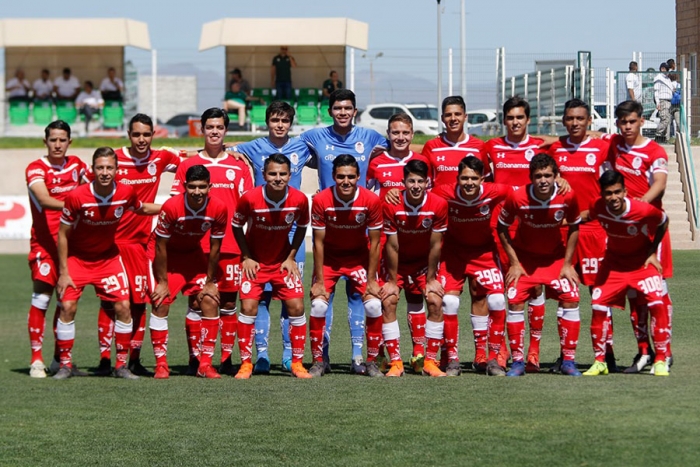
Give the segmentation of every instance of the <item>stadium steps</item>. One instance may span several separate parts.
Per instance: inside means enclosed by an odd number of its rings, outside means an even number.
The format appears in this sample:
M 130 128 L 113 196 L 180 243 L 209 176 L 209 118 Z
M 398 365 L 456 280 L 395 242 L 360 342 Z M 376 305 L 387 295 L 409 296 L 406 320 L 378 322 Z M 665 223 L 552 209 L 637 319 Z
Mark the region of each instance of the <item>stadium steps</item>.
M 700 249 L 700 240 L 693 241 L 691 237 L 690 224 L 687 208 L 684 198 L 678 163 L 674 147 L 670 145 L 663 145 L 669 157 L 667 188 L 663 200 L 663 206 L 669 218 L 670 223 L 669 228 L 671 236 L 671 245 L 674 250 L 681 250 Z M 694 155 L 695 153 L 694 161 L 697 168 L 700 161 L 700 148 L 695 148 Z

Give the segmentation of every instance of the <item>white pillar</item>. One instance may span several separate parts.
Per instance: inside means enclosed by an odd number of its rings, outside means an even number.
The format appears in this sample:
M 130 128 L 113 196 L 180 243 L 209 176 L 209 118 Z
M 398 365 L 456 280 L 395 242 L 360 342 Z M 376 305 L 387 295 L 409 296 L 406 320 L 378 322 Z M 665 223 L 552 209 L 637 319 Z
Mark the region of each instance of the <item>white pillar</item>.
M 453 90 L 453 49 L 449 47 L 448 52 L 448 95 L 450 96 L 454 95 Z
M 152 102 L 151 117 L 154 123 L 157 122 L 157 51 L 153 48 L 151 55 L 151 62 L 152 92 Z

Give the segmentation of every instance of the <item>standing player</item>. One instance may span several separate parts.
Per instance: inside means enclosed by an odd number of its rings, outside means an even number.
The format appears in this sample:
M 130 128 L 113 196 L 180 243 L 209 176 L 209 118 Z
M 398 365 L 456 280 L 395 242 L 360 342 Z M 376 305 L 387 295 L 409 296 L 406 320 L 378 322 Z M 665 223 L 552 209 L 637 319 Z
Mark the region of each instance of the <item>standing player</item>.
M 374 130 L 354 126 L 353 121 L 357 113 L 355 93 L 346 89 L 339 89 L 331 93 L 329 100 L 329 113 L 333 120 L 333 124 L 327 127 L 306 131 L 299 136 L 307 143 L 315 154 L 315 161 L 318 172 L 320 191 L 335 184 L 333 173 L 333 160 L 343 154 L 354 156 L 359 169 L 359 178 L 357 182 L 360 187 L 364 187 L 371 154 L 374 148 L 385 148 L 389 146 L 386 139 Z M 352 362 L 351 369 L 353 373 L 364 374 L 365 369 L 362 360 L 363 335 L 364 331 L 364 311 L 361 294 L 350 292 L 355 289 L 350 278 L 346 278 L 346 292 L 348 296 L 348 316 L 352 345 Z M 327 325 L 324 340 L 324 352 L 327 363 L 328 359 L 327 349 L 331 331 L 333 311 L 330 305 L 327 314 Z M 329 298 L 329 306 L 332 302 L 333 294 Z M 330 363 L 325 370 L 330 371 Z
M 431 339 L 430 358 L 424 362 L 424 344 L 428 325 L 423 308 L 423 296 L 425 296 L 430 314 L 430 335 L 434 334 L 441 323 L 434 321 L 440 317 L 440 296 L 445 292 L 437 277 L 443 234 L 447 227 L 447 203 L 439 197 L 427 192 L 429 166 L 422 160 L 411 160 L 403 167 L 405 188 L 402 192 L 400 204 L 383 203 L 384 229 L 387 240 L 382 256 L 382 275 L 380 279 L 383 314 L 382 332 L 392 365 L 386 376 L 400 376 L 404 373 L 399 346 L 400 333 L 396 313 L 400 290 L 404 290 L 407 303 L 407 315 L 413 346 L 411 365 L 416 373 L 424 372 L 432 376 L 445 376 L 436 363 L 436 355 L 442 339 Z
M 290 328 L 289 332 L 292 343 L 292 355 L 291 372 L 296 378 L 312 378 L 302 364 L 306 340 L 306 318 L 304 313 L 303 288 L 295 257 L 305 237 L 309 222 L 309 212 L 308 199 L 304 193 L 288 185 L 291 174 L 291 161 L 282 154 L 272 154 L 265 160 L 264 173 L 266 183 L 244 194 L 237 207 L 233 220 L 233 232 L 241 251 L 241 268 L 243 276 L 241 287 L 241 310 L 238 326 L 240 356 L 242 363 L 235 379 L 249 379 L 253 371 L 252 359 L 252 343 L 255 332 L 254 328 L 258 305 L 266 284 L 272 285 L 272 297 L 283 301 L 286 306 Z M 296 224 L 296 229 L 290 245 L 289 234 Z M 242 231 L 247 223 L 247 232 Z
M 322 376 L 326 371 L 326 365 L 323 360 L 323 339 L 330 296 L 334 291 L 337 282 L 342 276 L 347 277 L 351 293 L 363 297 L 367 326 L 367 362 L 362 373 L 374 377 L 383 375 L 375 363 L 382 337 L 382 313 L 377 275 L 380 234 L 382 226 L 382 205 L 378 197 L 369 190 L 357 186 L 361 176 L 358 163 L 352 155 L 341 154 L 333 160 L 333 174 L 336 184 L 320 192 L 314 197 L 312 207 L 312 227 L 314 231 L 314 273 L 311 290 L 310 336 L 314 363 L 309 372 L 313 377 Z M 369 237 L 369 251 L 367 246 Z
M 129 368 L 135 375 L 152 376 L 151 372 L 145 369 L 140 362 L 140 353 L 145 333 L 146 319 L 145 309 L 147 300 L 149 271 L 150 267 L 146 252 L 148 240 L 152 229 L 152 219 L 145 216 L 139 216 L 127 210 L 118 226 L 115 240 L 129 280 L 131 311 L 134 322 L 129 363 Z M 148 203 L 154 203 L 162 174 L 166 172 L 175 172 L 181 161 L 179 155 L 167 150 L 151 150 L 153 134 L 153 123 L 151 118 L 144 114 L 137 114 L 130 120 L 128 134 L 131 147 L 123 147 L 115 151 L 119 167 L 116 178 L 117 182 L 133 187 L 139 200 Z M 111 373 L 111 345 L 114 323 L 114 310 L 110 308 L 111 302 L 102 301 L 98 318 L 98 334 L 101 358 L 99 366 L 95 374 L 106 377 Z
M 442 298 L 442 312 L 444 316 L 445 351 L 447 356 L 446 369 L 448 376 L 458 376 L 461 372 L 458 355 L 458 312 L 462 290 L 467 278 L 471 301 L 471 320 L 475 344 L 474 368 L 478 371 L 486 371 L 489 375 L 504 376 L 507 356 L 504 339 L 505 333 L 505 302 L 503 282 L 494 238 L 490 225 L 495 210 L 505 199 L 511 189 L 507 186 L 483 182 L 484 166 L 480 159 L 473 157 L 465 157 L 458 164 L 457 185 L 442 185 L 434 189 L 433 193 L 447 200 L 449 208 L 448 226 L 438 275 L 446 293 Z
M 282 153 L 291 161 L 289 185 L 297 190 L 301 189 L 302 170 L 311 158 L 311 152 L 307 144 L 298 137 L 290 138 L 289 133 L 295 114 L 294 108 L 286 102 L 274 100 L 266 110 L 266 121 L 269 131 L 268 137 L 258 139 L 237 145 L 234 149 L 245 156 L 249 163 L 253 166 L 255 186 L 260 186 L 265 183 L 264 172 L 264 163 L 271 154 Z M 269 340 L 270 320 L 269 305 L 271 301 L 272 290 L 269 284 L 265 288 L 265 292 L 258 305 L 258 310 L 255 322 L 255 341 L 257 356 L 254 373 L 269 373 L 270 367 L 270 362 L 267 349 Z M 291 371 L 292 351 L 289 335 L 289 323 L 287 310 L 283 301 L 280 320 L 283 342 L 282 368 L 287 371 Z M 295 259 L 300 275 L 303 281 L 304 266 L 306 255 L 305 241 L 303 241 L 297 252 Z M 289 238 L 291 242 L 297 227 L 293 226 Z
M 188 299 L 188 308 L 202 314 L 202 330 L 199 345 L 201 349 L 197 376 L 205 378 L 221 378 L 211 364 L 219 328 L 218 315 L 219 294 L 216 283 L 220 248 L 228 222 L 228 209 L 222 200 L 208 196 L 211 188 L 209 171 L 203 165 L 195 165 L 188 168 L 185 174 L 184 193 L 175 196 L 164 202 L 152 239 L 154 246 L 153 276 L 155 281 L 151 295 L 153 306 L 149 324 L 156 361 L 155 379 L 169 379 L 169 370 L 167 362 L 168 316 L 170 307 L 180 290 Z M 203 253 L 202 242 L 208 235 L 210 248 L 208 254 Z
M 56 287 L 63 305 L 56 329 L 56 337 L 59 349 L 60 367 L 54 378 L 65 379 L 72 376 L 72 361 L 71 354 L 75 336 L 75 317 L 78 301 L 85 285 L 93 285 L 100 299 L 113 302 L 116 316 L 115 337 L 117 355 L 114 376 L 127 379 L 138 379 L 126 367 L 133 323 L 131 317 L 128 298 L 129 292 L 128 280 L 114 240 L 118 224 L 126 211 L 133 210 L 140 214 L 151 215 L 157 214 L 159 206 L 139 201 L 132 187 L 114 182 L 118 166 L 115 153 L 111 148 L 101 147 L 96 150 L 92 159 L 92 169 L 96 180 L 72 191 L 65 200 L 58 235 L 59 280 Z
M 28 326 L 31 350 L 30 376 L 36 378 L 46 378 L 46 368 L 43 362 L 42 349 L 45 326 L 45 315 L 58 278 L 58 262 L 56 242 L 64 202 L 69 193 L 77 188 L 86 171 L 86 164 L 77 157 L 65 155 L 71 143 L 71 128 L 66 122 L 60 120 L 50 123 L 45 129 L 45 137 L 43 141 L 47 149 L 47 155 L 30 163 L 25 171 L 32 217 L 32 225 L 30 241 L 29 266 L 32 272 L 33 290 L 30 310 L 28 316 Z M 56 306 L 54 322 L 58 319 L 60 308 L 60 301 Z
M 183 162 L 177 170 L 171 190 L 172 196 L 184 192 L 185 175 L 188 168 L 195 165 L 204 165 L 210 173 L 211 185 L 210 196 L 224 201 L 228 209 L 228 220 L 232 218 L 240 196 L 253 186 L 248 165 L 224 151 L 224 139 L 229 123 L 228 115 L 219 108 L 210 108 L 201 115 L 201 125 L 205 140 L 204 150 Z M 217 277 L 218 290 L 220 294 L 221 334 L 222 363 L 219 369 L 220 373 L 232 374 L 233 370 L 230 357 L 235 343 L 236 325 L 236 298 L 240 283 L 240 250 L 234 238 L 228 221 L 227 231 L 222 241 Z M 194 374 L 199 366 L 198 358 L 199 352 L 197 345 L 200 339 L 202 323 L 201 313 L 191 309 L 187 312 L 186 325 L 190 355 L 190 374 Z M 202 247 L 205 254 L 209 254 L 209 240 L 206 236 L 202 241 Z
M 591 333 L 596 362 L 583 375 L 592 376 L 609 374 L 605 360 L 605 347 L 608 329 L 605 318 L 610 314 L 610 306 L 624 309 L 626 290 L 632 289 L 636 290 L 638 298 L 646 304 L 652 316 L 652 328 L 655 356 L 651 372 L 657 376 L 669 376 L 669 370 L 666 360 L 667 347 L 670 341 L 670 333 L 667 310 L 663 296 L 666 292 L 661 275 L 662 267 L 657 258 L 657 249 L 667 230 L 668 220 L 665 213 L 649 204 L 628 198 L 623 174 L 615 170 L 609 170 L 600 177 L 601 197 L 590 210 L 590 217 L 599 221 L 609 236 L 604 259 L 592 293 L 592 310 Z
M 458 166 L 464 157 L 472 156 L 480 159 L 484 164 L 485 175 L 490 175 L 490 170 L 484 142 L 479 139 L 465 133 L 464 128 L 466 120 L 466 104 L 461 96 L 449 96 L 442 101 L 442 121 L 445 126 L 445 130 L 442 134 L 426 143 L 423 149 L 423 155 L 429 159 L 432 170 L 432 182 L 434 187 L 442 185 L 454 186 Z
M 498 233 L 502 244 L 508 256 L 510 266 L 506 275 L 505 284 L 508 289 L 508 306 L 507 327 L 513 361 L 509 376 L 523 376 L 526 370 L 524 359 L 524 309 L 526 300 L 532 296 L 535 288 L 544 284 L 551 297 L 557 299 L 563 311 L 559 333 L 563 357 L 561 372 L 566 375 L 581 376 L 575 365 L 575 355 L 580 329 L 578 276 L 573 266 L 573 258 L 578 237 L 579 209 L 574 194 L 570 191 L 565 195 L 558 194 L 555 180 L 559 169 L 553 158 L 546 154 L 537 154 L 530 162 L 531 184 L 511 193 L 506 200 L 499 216 Z M 561 235 L 560 228 L 564 221 L 569 225 L 568 237 L 565 245 Z M 516 219 L 520 220 L 513 239 L 509 229 Z

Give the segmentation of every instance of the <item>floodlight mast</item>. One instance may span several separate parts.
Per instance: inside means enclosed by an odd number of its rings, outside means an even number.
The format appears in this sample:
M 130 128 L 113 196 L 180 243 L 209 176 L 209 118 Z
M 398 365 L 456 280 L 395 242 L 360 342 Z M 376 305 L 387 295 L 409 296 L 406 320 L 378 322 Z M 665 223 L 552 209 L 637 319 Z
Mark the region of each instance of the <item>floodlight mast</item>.
M 441 39 L 441 13 L 440 6 L 441 0 L 437 0 L 437 108 L 440 109 L 442 100 L 442 61 L 441 52 L 442 48 Z M 439 118 L 438 123 L 439 130 L 443 129 L 442 128 L 442 124 Z

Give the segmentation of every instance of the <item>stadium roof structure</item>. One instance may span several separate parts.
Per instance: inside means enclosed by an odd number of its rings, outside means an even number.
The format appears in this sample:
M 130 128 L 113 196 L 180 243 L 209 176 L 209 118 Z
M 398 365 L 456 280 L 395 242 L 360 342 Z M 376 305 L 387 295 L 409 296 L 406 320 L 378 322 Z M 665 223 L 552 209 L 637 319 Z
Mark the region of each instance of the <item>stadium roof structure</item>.
M 124 18 L 91 18 L 69 19 L 64 18 L 54 19 L 4 19 L 0 20 L 0 47 L 8 48 L 17 47 L 117 47 L 130 46 L 148 50 L 151 48 L 147 23 Z
M 368 24 L 347 18 L 225 18 L 203 24 L 200 40 L 199 50 L 203 51 L 220 46 L 277 46 L 281 45 L 296 46 L 346 46 L 364 50 L 368 49 Z

